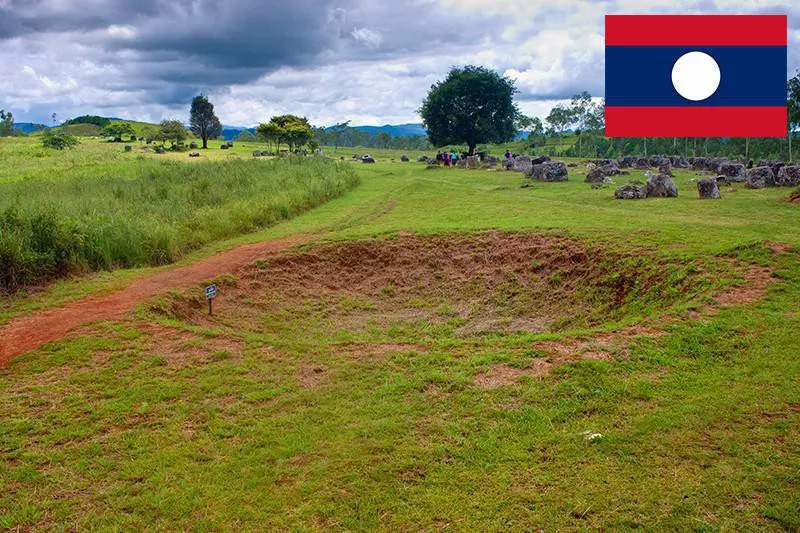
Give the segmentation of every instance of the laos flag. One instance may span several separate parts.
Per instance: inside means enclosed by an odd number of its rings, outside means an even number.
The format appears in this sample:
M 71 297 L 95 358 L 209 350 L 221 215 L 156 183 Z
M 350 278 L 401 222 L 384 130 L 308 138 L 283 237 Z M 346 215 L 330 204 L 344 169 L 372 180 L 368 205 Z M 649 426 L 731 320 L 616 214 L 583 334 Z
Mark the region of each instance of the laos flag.
M 787 17 L 783 15 L 607 15 L 606 20 L 606 135 L 610 137 L 785 137 L 787 133 Z

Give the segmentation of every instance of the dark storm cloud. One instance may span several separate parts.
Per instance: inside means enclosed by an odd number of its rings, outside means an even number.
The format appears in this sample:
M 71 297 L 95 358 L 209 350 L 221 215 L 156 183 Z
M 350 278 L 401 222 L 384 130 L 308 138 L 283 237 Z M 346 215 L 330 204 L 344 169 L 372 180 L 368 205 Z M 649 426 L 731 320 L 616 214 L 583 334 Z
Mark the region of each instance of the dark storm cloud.
M 582 91 L 602 96 L 604 75 L 603 12 L 735 11 L 790 12 L 790 68 L 798 68 L 797 42 L 800 14 L 779 0 L 772 6 L 751 7 L 752 0 L 693 0 L 685 2 L 651 0 L 365 0 L 0 0 L 0 107 L 19 109 L 40 121 L 56 110 L 63 116 L 90 113 L 123 115 L 132 118 L 182 117 L 191 98 L 199 92 L 208 93 L 233 122 L 247 124 L 276 112 L 306 113 L 328 123 L 355 117 L 373 121 L 385 116 L 413 122 L 424 92 L 453 65 L 482 64 L 515 78 L 520 89 L 519 100 L 535 110 Z
M 431 49 L 447 50 L 447 46 L 479 41 L 488 34 L 487 25 L 468 24 L 469 20 L 450 13 L 435 4 L 404 0 L 390 4 L 360 0 L 301 0 L 270 2 L 251 0 L 126 1 L 78 0 L 0 0 L 0 39 L 18 37 L 30 40 L 34 47 L 50 48 L 56 43 L 65 41 L 80 48 L 81 57 L 97 64 L 114 66 L 117 78 L 104 80 L 103 86 L 111 90 L 120 85 L 145 92 L 149 98 L 166 105 L 176 103 L 193 93 L 253 82 L 282 67 L 309 68 L 346 60 L 380 61 Z

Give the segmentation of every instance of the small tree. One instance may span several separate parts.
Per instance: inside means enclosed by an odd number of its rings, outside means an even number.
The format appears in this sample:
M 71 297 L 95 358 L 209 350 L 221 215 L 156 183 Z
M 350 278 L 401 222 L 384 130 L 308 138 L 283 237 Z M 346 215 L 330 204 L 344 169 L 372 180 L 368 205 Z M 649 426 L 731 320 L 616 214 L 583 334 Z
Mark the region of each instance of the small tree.
M 307 119 L 292 115 L 281 115 L 283 116 L 272 117 L 269 123 L 263 123 L 258 126 L 257 131 L 258 135 L 269 142 L 274 142 L 279 152 L 281 142 L 285 142 L 289 145 L 289 149 L 292 153 L 305 145 L 313 138 L 313 130 Z
M 517 126 L 519 129 L 527 133 L 527 139 L 529 148 L 535 148 L 538 143 L 543 143 L 544 134 L 545 134 L 544 126 L 540 118 L 536 117 L 530 117 L 521 115 L 518 119 Z
M 201 94 L 192 100 L 190 112 L 190 128 L 193 133 L 202 139 L 203 149 L 207 149 L 207 142 L 209 138 L 213 139 L 218 137 L 221 133 L 222 129 L 220 121 L 215 114 L 213 105 L 206 96 Z
M 512 98 L 517 91 L 514 81 L 484 67 L 476 66 L 467 66 L 463 68 L 453 68 L 446 79 L 432 86 L 419 111 L 431 142 L 434 146 L 442 146 L 465 143 L 469 148 L 469 154 L 474 155 L 477 144 L 490 143 L 504 143 L 514 139 L 517 132 L 515 125 L 520 112 Z
M 350 122 L 349 120 L 344 122 L 336 124 L 330 128 L 333 135 L 333 139 L 337 150 L 342 142 L 343 135 L 345 134 L 349 126 Z
M 79 142 L 76 137 L 68 134 L 64 130 L 60 131 L 53 129 L 47 129 L 42 136 L 42 141 L 43 147 L 58 150 L 62 150 L 76 146 Z
M 283 129 L 276 123 L 272 121 L 268 123 L 261 123 L 256 129 L 258 136 L 265 140 L 267 143 L 275 145 L 275 150 L 277 153 L 280 149 L 280 144 L 282 141 Z
M 121 142 L 124 136 L 130 136 L 135 135 L 135 131 L 131 124 L 124 122 L 110 123 L 102 129 L 104 135 L 108 137 L 113 137 L 116 142 Z
M 12 113 L 4 110 L 0 110 L 0 137 L 13 135 L 14 131 L 14 119 Z
M 793 134 L 796 129 L 800 128 L 800 72 L 788 81 L 788 96 L 787 100 L 788 114 L 788 133 L 789 155 L 789 162 L 793 160 L 792 147 L 792 142 Z
M 573 117 L 570 109 L 562 105 L 558 105 L 553 107 L 546 120 L 551 126 L 551 130 L 558 135 L 559 139 L 563 138 L 563 134 L 566 130 L 573 122 Z M 561 141 L 559 141 L 559 145 L 561 145 Z
M 186 130 L 181 122 L 177 120 L 165 120 L 160 123 L 160 129 L 155 138 L 163 143 L 167 141 L 172 141 L 176 143 L 180 143 L 187 138 L 187 134 Z

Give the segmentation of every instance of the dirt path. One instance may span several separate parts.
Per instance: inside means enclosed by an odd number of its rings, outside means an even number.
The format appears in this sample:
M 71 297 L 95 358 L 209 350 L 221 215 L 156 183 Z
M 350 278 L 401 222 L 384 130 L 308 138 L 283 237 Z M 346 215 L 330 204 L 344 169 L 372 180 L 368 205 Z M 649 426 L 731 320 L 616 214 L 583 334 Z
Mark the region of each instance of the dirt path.
M 34 313 L 14 319 L 0 328 L 0 368 L 4 367 L 15 357 L 51 341 L 60 339 L 79 326 L 95 321 L 121 319 L 139 303 L 167 290 L 186 288 L 224 273 L 234 271 L 268 254 L 281 252 L 292 246 L 313 240 L 313 236 L 299 236 L 293 238 L 269 241 L 237 247 L 188 265 L 171 268 L 137 280 L 127 287 L 111 294 L 100 297 L 91 296 L 70 303 L 63 307 Z

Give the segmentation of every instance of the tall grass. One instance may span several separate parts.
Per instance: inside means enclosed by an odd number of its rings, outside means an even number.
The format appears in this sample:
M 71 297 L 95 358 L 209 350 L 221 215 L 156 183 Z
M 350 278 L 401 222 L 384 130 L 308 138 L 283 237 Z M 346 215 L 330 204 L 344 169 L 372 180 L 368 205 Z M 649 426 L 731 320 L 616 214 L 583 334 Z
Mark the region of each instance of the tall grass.
M 8 291 L 73 272 L 165 264 L 175 261 L 188 251 L 219 239 L 256 230 L 294 216 L 340 195 L 357 185 L 358 179 L 351 167 L 321 159 L 243 160 L 197 164 L 157 161 L 142 158 L 119 166 L 119 175 L 98 176 L 92 168 L 63 177 L 47 177 L 0 184 L 0 288 Z

